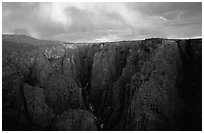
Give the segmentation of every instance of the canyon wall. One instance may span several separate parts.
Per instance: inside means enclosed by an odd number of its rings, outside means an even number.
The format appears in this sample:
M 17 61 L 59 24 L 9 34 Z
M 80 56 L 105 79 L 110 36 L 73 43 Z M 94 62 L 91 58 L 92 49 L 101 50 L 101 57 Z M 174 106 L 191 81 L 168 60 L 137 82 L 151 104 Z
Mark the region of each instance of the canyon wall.
M 2 116 L 3 130 L 202 130 L 202 39 L 179 40 L 161 39 L 157 38 L 138 41 L 129 41 L 98 43 L 79 43 L 73 44 L 69 43 L 49 44 L 40 45 L 30 44 L 3 39 L 2 54 Z

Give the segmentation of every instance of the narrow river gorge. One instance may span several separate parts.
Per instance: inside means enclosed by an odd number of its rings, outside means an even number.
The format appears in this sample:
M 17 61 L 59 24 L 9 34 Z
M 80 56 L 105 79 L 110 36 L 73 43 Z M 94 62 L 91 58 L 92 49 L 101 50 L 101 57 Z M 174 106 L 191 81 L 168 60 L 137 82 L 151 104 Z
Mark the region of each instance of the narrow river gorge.
M 3 130 L 106 130 L 181 130 L 201 130 L 202 126 L 202 39 L 195 39 L 179 40 L 154 38 L 145 40 L 99 43 L 78 43 L 74 44 L 68 43 L 45 44 L 39 45 L 13 42 L 9 40 L 3 39 L 2 45 L 2 108 Z

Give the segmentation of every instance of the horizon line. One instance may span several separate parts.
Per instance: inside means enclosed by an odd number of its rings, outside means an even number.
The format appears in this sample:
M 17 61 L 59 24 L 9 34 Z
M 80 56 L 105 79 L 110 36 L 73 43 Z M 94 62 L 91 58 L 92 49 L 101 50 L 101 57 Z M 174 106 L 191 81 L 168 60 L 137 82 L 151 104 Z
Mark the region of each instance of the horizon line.
M 17 35 L 21 36 L 25 36 L 33 38 L 38 40 L 51 41 L 55 41 L 69 43 L 100 43 L 111 42 L 115 42 L 130 41 L 137 41 L 149 39 L 176 39 L 174 40 L 179 39 L 177 40 L 181 39 L 185 39 L 183 40 L 188 39 L 202 39 L 202 36 L 188 37 L 180 37 L 182 38 L 176 37 L 168 37 L 170 38 L 166 37 L 149 37 L 137 39 L 133 39 L 121 40 L 105 41 L 67 41 L 48 39 L 39 39 L 39 38 L 28 35 L 22 34 L 6 33 L 2 33 L 2 35 L 12 35 L 16 36 L 14 35 L 18 36 Z M 3 41 L 3 38 L 2 39 Z

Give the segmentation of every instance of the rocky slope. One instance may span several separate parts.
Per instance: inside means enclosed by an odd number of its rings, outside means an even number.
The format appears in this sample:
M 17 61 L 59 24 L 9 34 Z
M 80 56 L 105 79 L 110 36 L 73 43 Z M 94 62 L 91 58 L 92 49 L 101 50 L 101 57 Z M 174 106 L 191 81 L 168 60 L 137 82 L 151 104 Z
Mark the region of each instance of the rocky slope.
M 40 40 L 27 38 L 26 36 L 20 37 L 14 37 L 4 36 L 2 43 L 2 114 L 3 130 L 202 130 L 202 39 L 185 40 L 149 39 L 138 41 L 124 41 L 120 42 L 76 44 L 47 41 L 44 45 Z M 31 40 L 29 44 L 27 40 Z

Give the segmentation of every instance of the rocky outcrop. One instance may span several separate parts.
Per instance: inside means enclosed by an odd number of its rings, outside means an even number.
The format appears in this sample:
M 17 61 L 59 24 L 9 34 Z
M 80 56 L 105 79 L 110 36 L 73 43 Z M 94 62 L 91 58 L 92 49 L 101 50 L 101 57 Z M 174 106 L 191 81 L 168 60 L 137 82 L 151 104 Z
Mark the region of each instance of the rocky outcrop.
M 107 43 L 87 44 L 81 44 L 56 43 L 38 45 L 38 39 L 29 44 L 3 40 L 2 75 L 2 103 L 3 130 L 201 130 L 202 124 L 202 43 L 201 39 L 184 40 L 150 39 L 139 41 L 127 41 Z
M 176 86 L 177 79 L 179 78 L 179 70 L 181 66 L 179 50 L 175 42 L 164 42 L 158 45 L 158 49 L 152 53 L 152 55 L 141 67 L 137 73 L 135 73 L 131 80 L 131 82 L 128 89 L 131 91 L 125 91 L 127 97 L 131 98 L 127 100 L 126 104 L 129 104 L 129 107 L 123 112 L 122 116 L 121 125 L 126 125 L 123 129 L 124 130 L 178 130 L 179 126 L 181 111 L 183 107 L 183 103 L 178 93 L 178 89 Z M 127 125 L 131 121 L 131 125 Z M 126 118 L 127 116 L 132 119 Z
M 36 58 L 35 58 L 33 63 L 31 67 L 30 68 L 30 73 L 29 78 L 32 78 L 29 80 L 33 80 L 30 82 L 34 82 L 30 84 L 34 85 L 36 84 L 40 87 L 44 87 L 48 79 L 52 69 L 50 64 L 43 54 L 41 53 L 40 52 Z
M 26 128 L 30 126 L 28 125 L 27 124 L 27 119 L 23 119 L 26 117 L 24 113 L 22 112 L 25 112 L 25 107 L 24 102 L 22 96 L 22 90 L 21 88 L 23 84 L 22 76 L 19 72 L 17 68 L 12 64 L 5 60 L 1 63 L 3 64 L 2 73 L 2 129 L 5 130 L 22 130 L 21 126 L 24 125 L 24 129 L 28 129 Z
M 199 99 L 197 110 L 191 112 L 196 112 L 200 115 L 196 115 L 196 121 L 200 126 L 195 126 L 198 128 L 194 128 L 190 125 L 194 125 L 190 119 L 193 114 L 186 113 L 191 117 L 183 116 L 183 112 L 187 112 L 185 100 L 182 95 L 185 95 L 186 91 L 185 81 L 183 81 L 186 77 L 182 71 L 186 69 L 182 67 L 191 68 L 195 59 L 188 59 L 190 65 L 184 64 L 189 55 L 194 54 L 192 55 L 200 56 L 196 59 L 200 59 L 201 55 L 201 44 L 196 39 L 190 42 L 196 42 L 197 50 L 187 54 L 186 50 L 181 52 L 182 48 L 173 40 L 145 40 L 138 45 L 130 44 L 135 47 L 129 47 L 128 51 L 122 50 L 126 52 L 124 61 L 116 56 L 121 51 L 117 50 L 113 51 L 113 47 L 119 50 L 119 46 L 114 45 L 95 54 L 94 59 L 92 73 L 92 80 L 91 93 L 90 98 L 95 108 L 95 112 L 103 128 L 100 130 L 184 130 L 201 129 L 201 114 L 201 96 Z M 193 87 L 189 87 L 191 94 L 194 89 L 200 88 L 200 93 L 196 95 L 193 99 L 198 99 L 201 93 L 201 74 L 199 77 L 199 69 L 201 72 L 201 64 L 193 70 L 196 76 L 197 74 L 197 81 L 188 80 L 188 83 L 196 85 Z M 121 65 L 122 69 L 122 73 L 116 72 L 118 69 L 116 64 L 117 60 L 124 62 L 125 65 Z M 186 46 L 181 44 L 184 50 Z M 188 128 L 184 128 L 184 126 L 189 125 Z M 184 118 L 188 123 L 183 122 Z M 183 57 L 183 53 L 186 53 L 185 57 Z M 187 44 L 189 40 L 183 43 Z M 192 48 L 195 46 L 188 46 Z M 188 97 L 191 96 L 189 92 Z M 202 61 L 198 60 L 197 63 Z M 122 58 L 122 55 L 118 56 Z M 181 93 L 182 88 L 184 89 Z
M 92 114 L 88 111 L 76 109 L 74 109 L 65 112 L 56 118 L 53 124 L 53 130 L 64 131 L 92 131 L 97 130 L 96 123 L 95 125 L 95 120 L 93 114 Z
M 48 80 L 46 88 L 44 89 L 46 98 L 46 101 L 49 107 L 53 108 L 53 109 L 56 114 L 60 114 L 67 110 L 71 108 L 76 109 L 80 109 L 84 108 L 84 104 L 83 102 L 81 88 L 79 88 L 73 79 L 67 76 L 62 75 L 58 74 L 52 74 Z
M 44 93 L 42 88 L 34 87 L 31 86 L 27 84 L 24 84 L 23 90 L 26 104 L 26 108 L 28 112 L 27 112 L 31 121 L 33 125 L 35 130 L 46 130 L 51 123 L 53 118 L 54 118 L 55 114 L 54 115 L 53 110 L 46 105 Z

